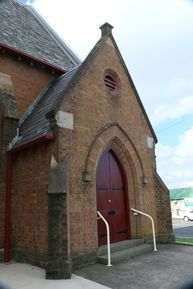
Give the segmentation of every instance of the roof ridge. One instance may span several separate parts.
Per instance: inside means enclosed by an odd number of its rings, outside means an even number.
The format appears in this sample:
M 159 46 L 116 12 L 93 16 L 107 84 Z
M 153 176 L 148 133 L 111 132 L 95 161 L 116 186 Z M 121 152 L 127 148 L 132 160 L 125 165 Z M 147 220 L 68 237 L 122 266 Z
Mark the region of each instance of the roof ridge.
M 21 6 L 25 6 L 26 5 L 18 0 L 11 0 L 13 1 Z
M 32 113 L 36 107 L 46 94 L 46 93 L 54 84 L 54 83 L 59 81 L 60 79 L 65 77 L 74 70 L 77 69 L 78 69 L 79 66 L 77 66 L 73 68 L 65 73 L 61 75 L 57 78 L 54 79 L 50 81 L 47 85 L 40 93 L 37 97 L 32 103 L 20 119 L 19 122 L 19 127 L 21 127 L 21 126 L 25 121 Z
M 37 97 L 28 108 L 24 113 L 20 119 L 19 122 L 19 128 L 23 123 L 33 111 L 34 109 L 40 101 L 45 94 L 55 81 L 59 79 L 60 77 L 64 75 L 63 73 L 61 76 L 55 79 L 50 81 L 47 85 L 40 93 Z
M 64 94 L 67 93 L 68 89 L 71 88 L 71 84 L 72 84 L 74 79 L 78 77 L 79 78 L 84 72 L 87 68 L 87 64 L 90 59 L 90 58 L 94 57 L 94 56 L 101 45 L 105 43 L 105 39 L 109 38 L 107 37 L 109 36 L 102 36 L 97 42 L 93 48 L 84 60 L 84 61 L 77 66 L 68 71 L 65 75 L 70 72 L 72 72 L 72 70 L 76 69 L 76 71 L 73 76 L 68 83 L 63 92 Z M 60 105 L 61 99 L 59 99 L 58 104 L 59 105 Z
M 64 40 L 59 37 L 59 36 L 54 30 L 47 22 L 37 11 L 33 6 L 29 5 L 24 5 L 26 9 L 28 9 L 34 16 L 42 26 L 50 35 L 54 41 L 55 41 L 62 51 L 66 53 L 69 58 L 70 58 L 74 65 L 77 65 L 81 63 L 81 62 L 79 58 L 73 50 L 66 44 Z
M 49 83 L 32 104 L 20 120 L 19 127 L 19 134 L 20 138 L 17 138 L 15 144 L 14 142 L 14 147 L 20 145 L 29 141 L 35 137 L 39 137 L 47 135 L 51 136 L 53 133 L 50 123 L 46 115 L 52 111 L 56 112 L 62 100 L 65 96 L 67 91 L 70 89 L 79 70 L 80 66 L 77 66 L 66 73 L 55 79 Z
M 112 32 L 109 36 L 115 48 L 117 53 L 118 53 L 118 57 L 119 57 L 125 71 L 129 79 L 131 86 L 132 87 L 137 100 L 143 112 L 148 125 L 156 143 L 158 142 L 156 134 L 151 123 L 145 108 L 135 85 L 131 76 L 129 70 L 126 65 L 119 48 L 112 34 Z
M 27 4 L 22 3 L 17 0 L 0 0 L 0 17 L 2 18 L 0 30 L 0 43 L 7 45 L 38 59 L 44 61 L 61 69 L 69 70 L 73 67 L 77 66 L 81 62 L 79 58 L 73 51 L 65 42 L 54 30 L 39 14 L 31 4 L 32 0 L 27 2 Z

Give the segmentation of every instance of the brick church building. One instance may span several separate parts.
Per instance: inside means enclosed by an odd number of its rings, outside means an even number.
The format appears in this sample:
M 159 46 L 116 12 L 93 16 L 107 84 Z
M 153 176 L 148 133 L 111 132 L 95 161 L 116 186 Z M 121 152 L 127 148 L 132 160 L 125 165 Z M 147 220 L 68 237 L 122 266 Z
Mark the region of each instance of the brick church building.
M 139 96 L 112 34 L 112 26 L 107 23 L 101 26 L 101 37 L 87 57 L 82 63 L 66 44 L 61 40 L 32 7 L 24 5 L 16 0 L 0 0 L 0 7 L 0 249 L 2 262 L 13 260 L 34 264 L 45 268 L 47 278 L 70 278 L 72 269 L 96 262 L 98 248 L 107 243 L 106 230 L 102 220 L 97 218 L 98 210 L 110 225 L 110 239 L 112 243 L 136 239 L 143 239 L 147 242 L 152 239 L 151 223 L 143 216 L 134 216 L 131 207 L 153 216 L 155 223 L 157 242 L 171 242 L 173 238 L 170 210 L 169 192 L 156 171 L 155 146 L 157 139 Z

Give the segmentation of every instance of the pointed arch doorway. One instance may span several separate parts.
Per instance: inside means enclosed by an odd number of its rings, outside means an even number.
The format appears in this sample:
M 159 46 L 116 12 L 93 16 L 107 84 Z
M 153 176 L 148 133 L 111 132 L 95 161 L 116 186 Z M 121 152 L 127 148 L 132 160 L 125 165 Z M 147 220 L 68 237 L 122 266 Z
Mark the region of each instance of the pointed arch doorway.
M 127 189 L 126 183 L 127 185 L 126 179 L 123 168 L 118 158 L 112 149 L 107 149 L 102 155 L 97 166 L 96 177 L 97 206 L 97 210 L 100 211 L 109 224 L 110 230 L 110 237 L 111 243 L 122 241 L 130 238 L 130 229 L 128 207 L 128 201 L 126 187 Z M 99 246 L 106 244 L 106 229 L 105 225 L 100 218 L 98 221 L 98 242 Z

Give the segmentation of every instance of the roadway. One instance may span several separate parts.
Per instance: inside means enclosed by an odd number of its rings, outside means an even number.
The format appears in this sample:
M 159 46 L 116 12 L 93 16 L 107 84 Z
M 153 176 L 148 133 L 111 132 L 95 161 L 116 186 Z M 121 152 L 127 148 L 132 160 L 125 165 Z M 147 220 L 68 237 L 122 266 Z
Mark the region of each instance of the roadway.
M 183 220 L 172 219 L 173 227 L 173 231 L 176 237 L 193 237 L 193 221 L 189 221 L 187 222 Z

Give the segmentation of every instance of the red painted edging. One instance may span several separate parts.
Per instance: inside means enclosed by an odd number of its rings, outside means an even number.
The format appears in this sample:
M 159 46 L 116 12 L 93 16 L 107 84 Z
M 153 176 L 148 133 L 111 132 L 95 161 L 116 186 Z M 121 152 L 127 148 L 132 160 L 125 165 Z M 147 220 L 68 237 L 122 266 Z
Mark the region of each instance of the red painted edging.
M 27 142 L 17 146 L 12 149 L 12 152 L 14 152 L 25 149 L 34 145 L 38 144 L 42 142 L 48 141 L 52 141 L 55 140 L 55 136 L 47 136 L 46 135 L 36 138 L 33 139 Z
M 65 73 L 68 71 L 66 70 L 65 70 L 59 67 L 42 60 L 39 59 L 35 57 L 24 52 L 18 50 L 5 44 L 0 43 L 0 48 L 3 48 L 10 52 L 23 57 L 30 59 L 35 62 L 41 64 L 42 64 L 50 68 L 52 68 L 58 71 L 58 72 Z

